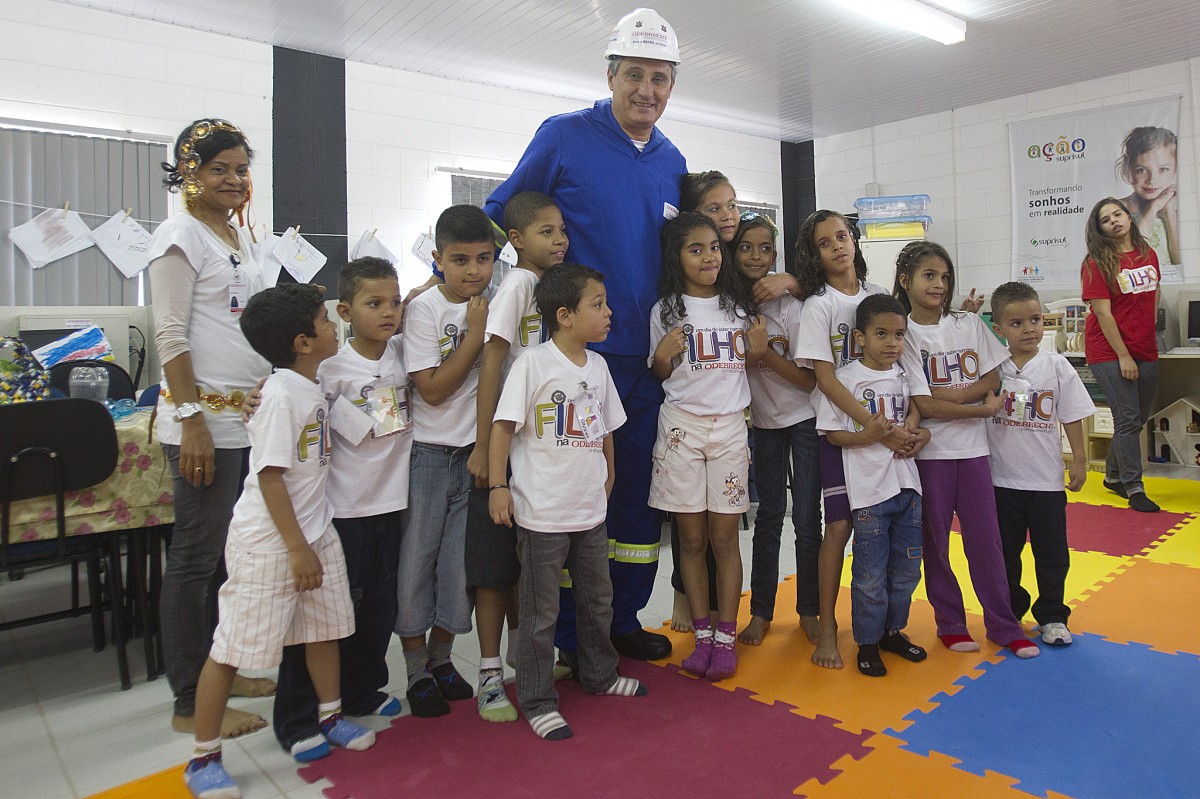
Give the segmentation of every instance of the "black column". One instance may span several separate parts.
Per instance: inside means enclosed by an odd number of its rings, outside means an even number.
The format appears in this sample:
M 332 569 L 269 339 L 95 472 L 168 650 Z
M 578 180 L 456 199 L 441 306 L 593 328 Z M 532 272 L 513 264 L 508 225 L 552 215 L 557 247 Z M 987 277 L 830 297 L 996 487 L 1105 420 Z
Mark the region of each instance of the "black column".
M 810 140 L 802 142 L 781 142 L 782 221 L 786 231 L 784 243 L 785 266 L 788 271 L 794 273 L 795 246 L 800 226 L 804 220 L 816 210 L 814 142 Z
M 326 286 L 332 299 L 336 291 L 337 277 L 347 260 L 347 204 L 345 62 L 341 59 L 277 47 L 273 47 L 273 221 L 276 231 L 300 225 L 300 233 L 330 259 L 311 282 Z M 280 281 L 292 280 L 284 270 L 281 274 Z

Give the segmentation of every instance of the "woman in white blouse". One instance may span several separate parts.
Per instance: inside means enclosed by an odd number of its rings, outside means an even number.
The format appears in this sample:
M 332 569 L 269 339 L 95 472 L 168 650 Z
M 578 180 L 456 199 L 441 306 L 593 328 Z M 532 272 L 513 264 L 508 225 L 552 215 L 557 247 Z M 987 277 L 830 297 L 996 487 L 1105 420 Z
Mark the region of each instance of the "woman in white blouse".
M 202 119 L 186 127 L 175 142 L 175 164 L 164 163 L 164 184 L 172 191 L 182 191 L 186 210 L 167 219 L 154 233 L 149 252 L 156 349 L 162 364 L 163 386 L 157 409 L 157 433 L 173 471 L 176 522 L 167 555 L 161 597 L 161 620 L 166 673 L 175 697 L 173 729 L 192 733 L 196 683 L 210 647 L 214 624 L 216 575 L 221 566 L 227 527 L 248 466 L 249 441 L 240 413 L 242 396 L 270 373 L 269 363 L 254 352 L 239 329 L 240 312 L 252 294 L 263 288 L 246 227 L 230 224 L 235 214 L 240 222 L 251 191 L 249 167 L 253 153 L 243 132 L 224 120 Z M 229 709 L 221 733 L 229 738 L 264 727 L 267 722 L 256 714 Z M 234 695 L 260 695 L 274 690 L 271 681 L 240 678 L 234 684 Z

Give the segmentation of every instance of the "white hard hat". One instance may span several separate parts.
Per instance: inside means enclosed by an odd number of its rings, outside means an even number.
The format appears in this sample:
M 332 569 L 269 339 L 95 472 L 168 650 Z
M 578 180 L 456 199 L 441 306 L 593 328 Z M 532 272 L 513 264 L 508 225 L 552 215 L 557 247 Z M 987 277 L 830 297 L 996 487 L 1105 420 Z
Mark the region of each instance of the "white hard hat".
M 649 8 L 638 8 L 621 18 L 613 30 L 605 56 L 623 56 L 665 61 L 680 64 L 678 41 L 674 30 L 666 20 L 654 10 Z

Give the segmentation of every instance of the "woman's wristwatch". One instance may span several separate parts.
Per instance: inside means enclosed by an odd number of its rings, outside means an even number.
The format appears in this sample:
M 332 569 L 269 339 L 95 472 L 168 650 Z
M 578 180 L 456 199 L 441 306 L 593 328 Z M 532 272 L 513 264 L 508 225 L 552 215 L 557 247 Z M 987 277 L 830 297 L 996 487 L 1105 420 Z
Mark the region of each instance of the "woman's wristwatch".
M 197 402 L 192 402 L 188 403 L 182 403 L 176 407 L 175 421 L 181 422 L 203 412 L 203 406 Z

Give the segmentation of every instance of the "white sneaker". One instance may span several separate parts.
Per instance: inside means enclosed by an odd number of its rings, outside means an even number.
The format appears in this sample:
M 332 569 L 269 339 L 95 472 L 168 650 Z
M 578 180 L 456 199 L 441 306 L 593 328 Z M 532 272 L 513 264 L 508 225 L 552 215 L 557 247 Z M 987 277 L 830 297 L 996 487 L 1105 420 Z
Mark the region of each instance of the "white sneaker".
M 1072 642 L 1072 636 L 1066 624 L 1062 623 L 1049 623 L 1040 626 L 1041 637 L 1044 644 L 1055 646 L 1069 646 Z

